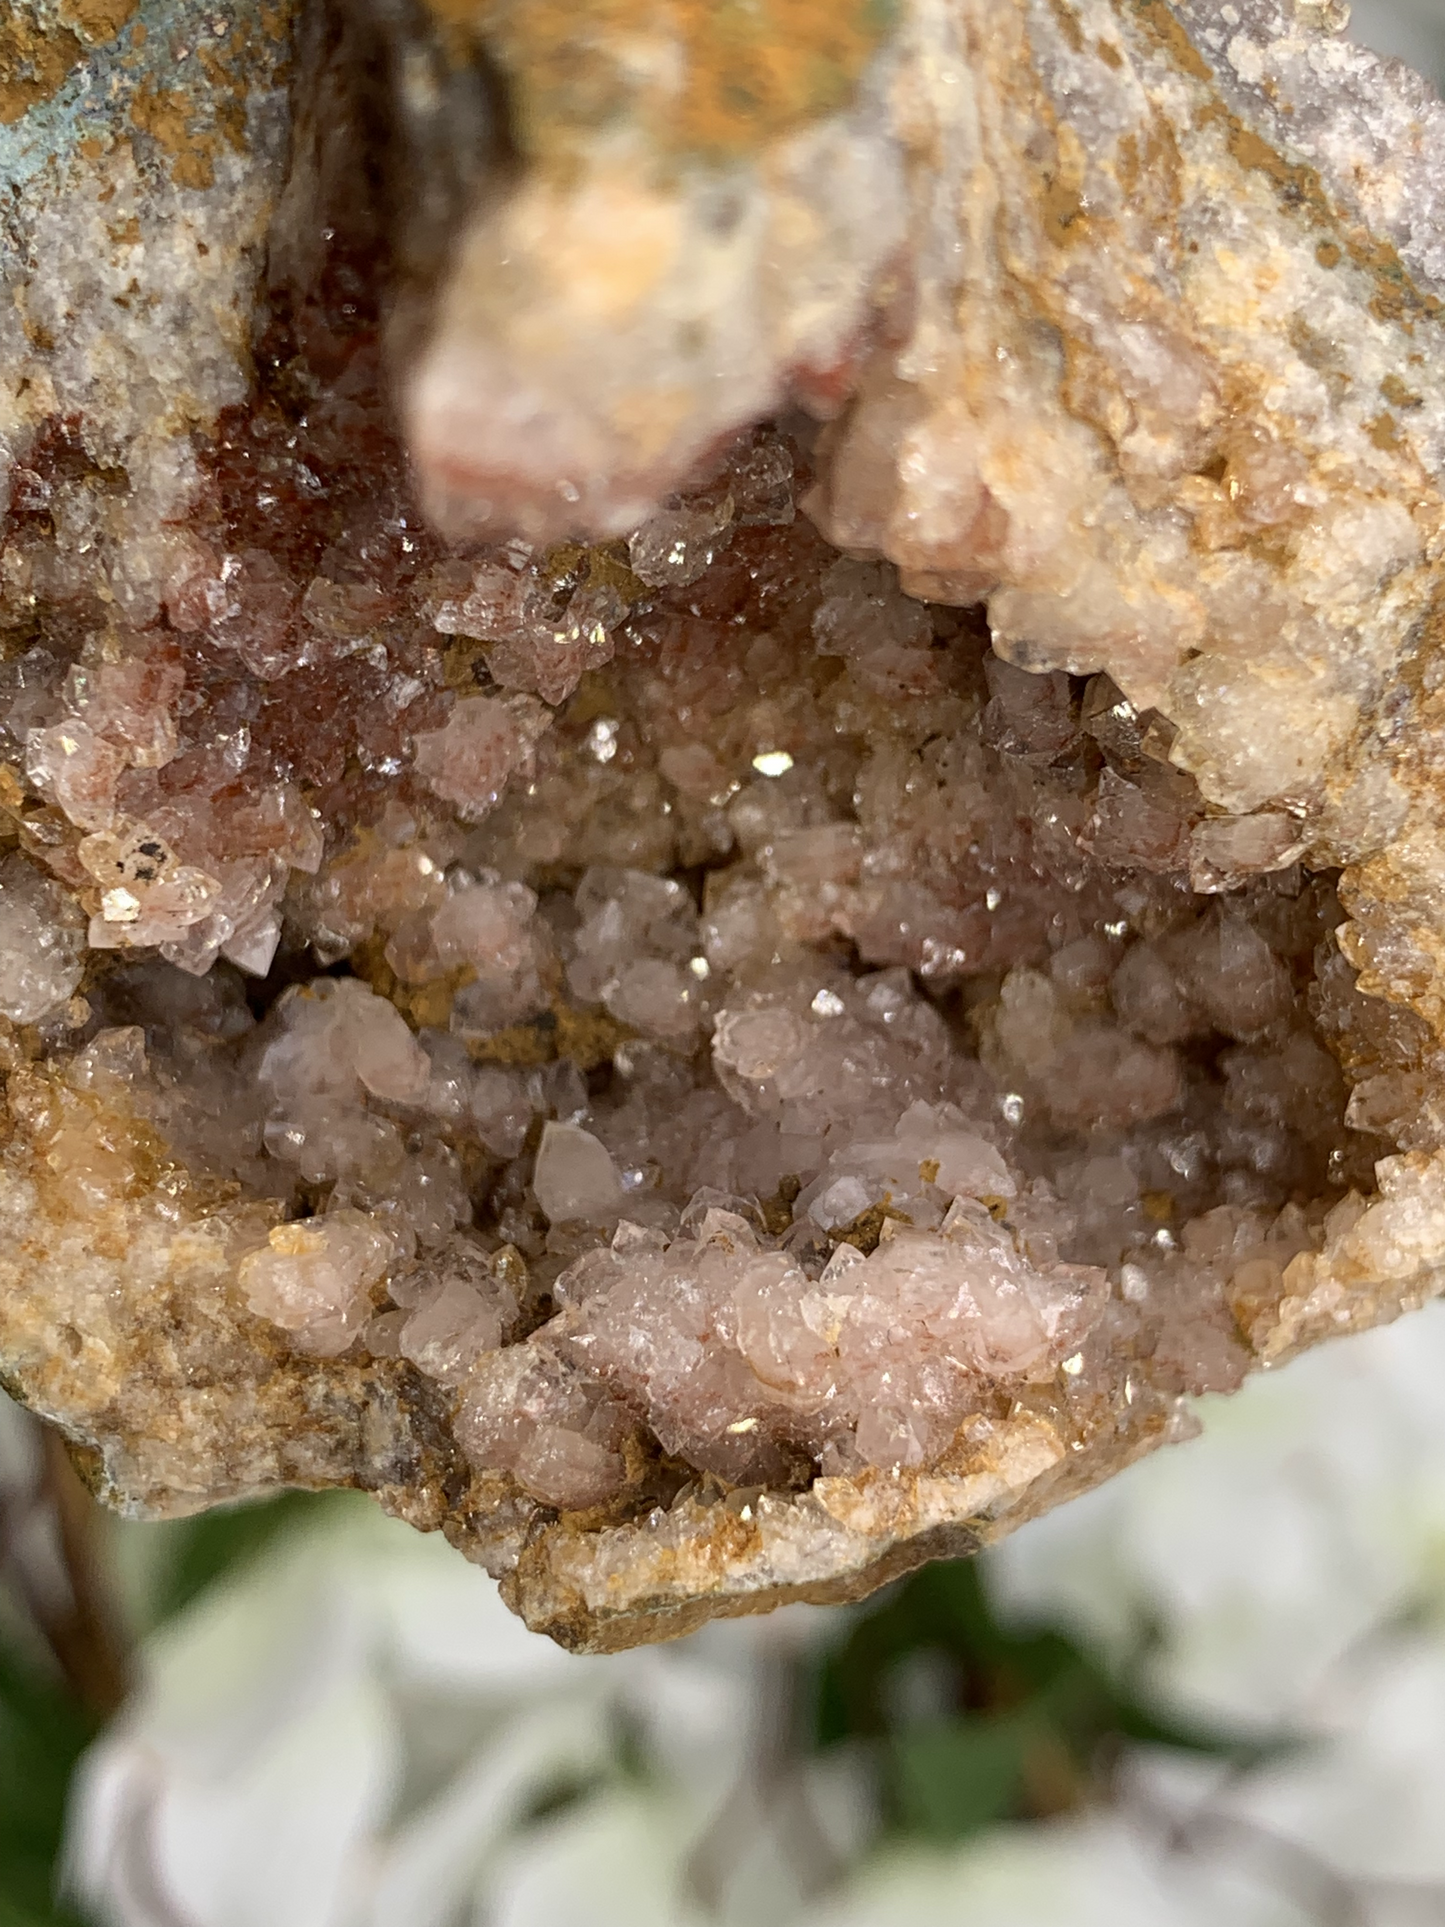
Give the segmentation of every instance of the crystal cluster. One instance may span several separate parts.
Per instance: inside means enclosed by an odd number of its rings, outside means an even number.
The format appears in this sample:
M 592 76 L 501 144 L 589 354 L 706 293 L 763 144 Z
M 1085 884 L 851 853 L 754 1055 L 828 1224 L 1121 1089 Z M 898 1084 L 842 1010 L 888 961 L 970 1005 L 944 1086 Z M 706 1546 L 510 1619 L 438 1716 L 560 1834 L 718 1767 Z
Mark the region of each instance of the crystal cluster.
M 430 285 L 366 195 L 376 49 L 356 12 L 308 7 L 294 24 L 290 163 L 276 123 L 275 41 L 224 40 L 247 110 L 207 180 L 133 105 L 149 70 L 119 61 L 100 153 L 49 154 L 35 232 L 131 168 L 140 223 L 179 219 L 245 325 L 193 337 L 195 406 L 138 414 L 134 385 L 63 388 L 67 349 L 34 343 L 55 407 L 4 431 L 11 482 L 0 544 L 0 1034 L 10 1126 L 0 1156 L 0 1355 L 8 1386 L 62 1425 L 112 1503 L 174 1511 L 277 1483 L 358 1483 L 491 1566 L 528 1618 L 574 1643 L 622 1643 L 789 1596 L 849 1596 L 937 1551 L 966 1549 L 1188 1429 L 1183 1399 L 1428 1296 L 1445 1254 L 1434 773 L 1435 206 L 1430 165 L 1445 117 L 1419 81 L 1261 3 L 1221 34 L 1222 9 L 918 2 L 889 36 L 771 21 L 824 93 L 764 92 L 746 153 L 700 95 L 629 78 L 568 133 L 568 35 L 611 31 L 585 6 L 552 46 L 537 8 L 456 9 L 495 40 L 527 166 L 507 194 L 477 193 Z M 165 380 L 176 327 L 160 299 L 102 313 L 59 226 L 49 253 L 0 256 L 36 302 L 68 296 Z M 115 55 L 101 51 L 20 123 L 34 143 L 92 114 Z M 221 14 L 150 0 L 151 39 L 210 48 Z M 724 59 L 688 9 L 666 9 L 691 60 Z M 420 94 L 391 110 L 415 142 Z M 1359 158 L 1409 124 L 1393 160 Z

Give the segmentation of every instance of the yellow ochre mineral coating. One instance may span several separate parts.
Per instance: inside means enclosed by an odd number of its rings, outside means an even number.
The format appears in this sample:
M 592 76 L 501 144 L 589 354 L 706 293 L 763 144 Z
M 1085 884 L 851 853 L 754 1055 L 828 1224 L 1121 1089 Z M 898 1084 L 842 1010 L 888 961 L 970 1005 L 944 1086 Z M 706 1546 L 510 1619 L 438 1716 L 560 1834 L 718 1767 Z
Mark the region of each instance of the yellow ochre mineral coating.
M 893 25 L 891 0 L 427 0 L 432 13 L 451 31 L 478 38 L 496 55 L 517 90 L 518 129 L 525 151 L 548 162 L 565 157 L 594 130 L 621 118 L 639 118 L 662 150 L 728 158 L 743 155 L 847 105 L 857 82 Z
M 1197 115 L 1197 126 L 1222 125 L 1230 154 L 1243 171 L 1260 173 L 1271 182 L 1284 205 L 1301 217 L 1326 228 L 1340 228 L 1343 248 L 1353 263 L 1375 277 L 1377 291 L 1371 310 L 1379 320 L 1408 320 L 1419 314 L 1437 318 L 1442 308 L 1438 297 L 1420 292 L 1406 272 L 1393 246 L 1345 221 L 1331 205 L 1315 167 L 1288 160 L 1222 105 L 1212 101 Z M 1161 0 L 1116 0 L 1121 17 L 1131 18 L 1167 51 L 1184 73 L 1209 85 L 1212 74 L 1186 31 Z M 1341 245 L 1329 238 L 1320 242 L 1317 257 L 1326 268 L 1339 264 Z M 1066 0 L 1057 0 L 1057 11 L 1063 15 Z
M 84 54 L 83 44 L 67 26 L 43 26 L 32 8 L 16 7 L 0 23 L 0 125 L 15 124 L 34 107 L 54 98 Z
M 115 38 L 134 17 L 139 7 L 139 0 L 61 0 L 59 11 L 61 22 L 72 29 L 89 45 L 102 45 Z
M 57 20 L 47 20 L 35 5 L 11 4 L 0 21 L 0 125 L 14 124 L 33 108 L 53 98 L 85 55 L 86 48 L 103 45 L 113 40 L 136 14 L 140 0 L 62 0 Z

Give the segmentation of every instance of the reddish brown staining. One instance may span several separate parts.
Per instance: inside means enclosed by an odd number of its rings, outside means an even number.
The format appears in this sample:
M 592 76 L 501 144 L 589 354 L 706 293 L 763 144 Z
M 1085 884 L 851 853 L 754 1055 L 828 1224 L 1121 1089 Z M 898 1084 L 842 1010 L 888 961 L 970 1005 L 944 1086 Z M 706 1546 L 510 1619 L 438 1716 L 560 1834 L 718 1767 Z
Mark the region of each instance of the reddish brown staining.
M 805 410 L 814 420 L 828 425 L 818 452 L 823 455 L 831 441 L 845 434 L 849 407 L 859 396 L 871 374 L 893 367 L 891 351 L 904 347 L 916 323 L 917 288 L 906 250 L 887 265 L 871 288 L 867 315 L 833 363 L 821 368 L 801 362 L 787 372 L 784 391 L 792 404 Z
M 355 235 L 326 250 L 317 282 L 287 310 L 284 297 L 259 355 L 260 383 L 253 401 L 224 415 L 206 459 L 210 486 L 187 524 L 194 543 L 193 577 L 175 582 L 166 607 L 186 676 L 176 757 L 162 769 L 128 773 L 119 802 L 130 813 L 206 799 L 220 856 L 269 847 L 260 828 L 243 826 L 245 796 L 282 783 L 298 786 L 334 835 L 373 819 L 391 798 L 411 806 L 429 799 L 406 772 L 412 738 L 443 723 L 454 696 L 427 604 L 426 582 L 448 553 L 421 525 L 407 488 L 405 459 L 383 400 L 374 305 L 378 257 L 364 215 Z M 791 538 L 799 563 L 779 571 L 772 532 L 745 529 L 700 598 L 647 596 L 637 611 L 656 635 L 673 622 L 720 642 L 739 625 L 790 622 L 799 633 L 798 583 L 819 573 L 817 537 L 804 528 Z M 162 151 L 181 185 L 204 186 L 226 129 L 202 118 L 189 92 L 146 81 L 134 99 L 132 121 Z M 86 471 L 77 433 L 59 427 L 38 447 L 13 515 L 32 539 L 45 540 L 51 485 L 125 486 L 125 478 Z M 207 51 L 203 66 L 223 103 L 237 47 Z M 221 572 L 242 591 L 240 620 L 216 614 Z M 489 688 L 482 652 L 473 651 L 467 665 L 472 690 Z M 585 567 L 593 575 L 608 562 L 589 551 Z M 633 579 L 623 600 L 641 592 Z
M 41 425 L 24 458 L 11 472 L 9 501 L 0 517 L 0 557 L 10 550 L 11 560 L 22 560 L 26 554 L 44 550 L 55 538 L 53 513 L 62 494 L 82 490 L 107 495 L 123 492 L 129 485 L 124 469 L 99 466 L 81 444 L 79 420 L 49 417 Z M 12 606 L 0 620 L 0 655 L 7 659 L 39 644 L 60 657 L 77 654 L 87 634 L 103 624 L 106 611 L 96 596 L 86 595 L 62 605 Z
M 439 642 L 425 618 L 419 578 L 443 553 L 420 526 L 404 487 L 405 463 L 385 421 L 370 338 L 354 335 L 346 392 L 302 406 L 288 398 L 315 385 L 286 343 L 267 367 L 267 386 L 252 405 L 228 411 L 209 453 L 210 484 L 190 526 L 199 574 L 176 582 L 160 630 L 129 638 L 125 647 L 182 665 L 186 682 L 176 708 L 177 754 L 161 768 L 130 770 L 122 780 L 119 806 L 132 816 L 206 799 L 218 857 L 266 852 L 277 840 L 255 817 L 255 800 L 296 785 L 337 833 L 378 813 L 389 796 L 414 805 L 427 794 L 404 774 L 414 733 L 439 726 L 452 700 L 442 684 Z M 53 537 L 51 506 L 77 488 L 112 491 L 128 486 L 124 472 L 99 468 L 84 451 L 78 422 L 52 421 L 45 426 L 14 479 L 2 540 L 42 550 Z M 277 662 L 299 661 L 287 674 L 251 674 L 207 602 L 229 557 L 247 556 L 248 590 L 270 595 Z M 11 634 L 6 653 L 18 653 L 40 639 L 63 659 L 113 625 L 100 602 L 88 599 L 36 612 L 44 632 Z M 74 885 L 87 883 L 70 858 L 70 839 L 45 839 L 43 811 L 36 822 L 44 862 Z
M 284 768 L 304 786 L 322 792 L 323 815 L 340 814 L 340 799 L 328 797 L 352 775 L 351 791 L 367 789 L 366 777 L 375 776 L 378 801 L 395 790 L 395 769 L 384 766 L 403 761 L 415 730 L 439 726 L 450 702 L 438 691 L 398 712 L 389 702 L 391 679 L 408 666 L 392 657 L 384 667 L 368 666 L 339 679 L 332 668 L 302 669 L 286 680 L 290 687 L 261 709 L 254 738 L 261 755 L 279 772 Z M 364 819 L 370 811 L 355 811 Z
M 250 677 L 235 656 L 199 636 L 192 645 L 190 680 L 202 737 L 229 705 L 251 736 L 248 772 L 301 784 L 326 821 L 337 827 L 374 817 L 391 794 L 413 801 L 401 769 L 415 731 L 439 726 L 451 700 L 444 688 L 440 646 L 422 612 L 424 578 L 445 552 L 423 526 L 407 491 L 405 458 L 385 413 L 374 337 L 365 321 L 346 332 L 345 300 L 305 319 L 308 347 L 320 338 L 325 361 L 341 364 L 338 379 L 320 390 L 293 335 L 273 339 L 264 363 L 265 387 L 255 404 L 226 411 L 210 456 L 211 506 L 201 526 L 217 552 L 257 554 L 289 588 L 284 642 L 318 657 L 268 681 Z
M 821 370 L 799 368 L 791 373 L 788 380 L 788 391 L 797 403 L 818 419 L 830 420 L 841 413 L 855 392 L 865 356 L 851 354 L 829 368 Z
M 444 551 L 422 526 L 406 485 L 406 458 L 386 410 L 377 342 L 369 320 L 354 316 L 362 288 L 346 274 L 329 301 L 295 315 L 261 347 L 261 391 L 253 402 L 225 411 L 206 461 L 211 474 L 215 517 L 229 548 L 264 550 L 293 581 L 304 584 L 321 571 L 329 551 L 351 571 L 348 579 L 373 582 L 402 593 L 420 570 L 438 561 Z
M 262 827 L 250 823 L 245 800 L 283 782 L 299 786 L 335 838 L 378 817 L 389 800 L 415 809 L 431 799 L 407 771 L 413 736 L 443 724 L 458 676 L 428 618 L 431 589 L 449 574 L 469 580 L 471 561 L 448 553 L 420 524 L 406 486 L 405 462 L 382 403 L 374 337 L 364 321 L 347 337 L 343 302 L 331 302 L 305 334 L 341 372 L 320 389 L 293 332 L 269 343 L 259 398 L 226 414 L 209 455 L 209 495 L 192 524 L 213 558 L 198 578 L 180 585 L 168 604 L 185 677 L 176 757 L 160 770 L 131 772 L 122 782 L 121 806 L 136 817 L 194 795 L 207 795 L 222 857 L 269 847 Z M 703 580 L 689 589 L 648 590 L 632 575 L 623 550 L 557 550 L 544 565 L 565 593 L 577 581 L 605 578 L 633 608 L 627 653 L 656 689 L 670 730 L 707 740 L 721 674 L 731 702 L 746 699 L 750 671 L 742 638 L 767 637 L 766 651 L 816 662 L 813 673 L 825 679 L 836 671 L 812 658 L 809 627 L 831 551 L 801 518 L 788 527 L 741 527 Z M 281 674 L 256 675 L 226 641 L 235 623 L 215 620 L 206 600 L 226 556 L 237 558 L 242 588 L 275 616 L 266 633 L 278 663 L 304 650 L 314 657 Z M 56 478 L 86 473 L 78 442 L 58 426 L 35 458 Z M 464 645 L 467 690 L 490 688 L 481 646 Z M 46 488 L 38 477 L 33 492 L 41 517 Z
M 123 493 L 130 485 L 125 468 L 98 463 L 84 445 L 81 417 L 51 415 L 42 422 L 21 463 L 11 471 L 10 496 L 0 527 L 0 546 L 13 535 L 52 533 L 51 507 L 58 492 L 79 486 L 109 493 Z
M 203 459 L 209 482 L 187 525 L 191 575 L 174 579 L 159 629 L 124 646 L 181 662 L 186 684 L 177 709 L 178 753 L 165 767 L 128 772 L 121 807 L 162 806 L 200 795 L 211 799 L 222 850 L 269 847 L 264 825 L 248 825 L 245 800 L 287 781 L 310 791 L 326 817 L 339 825 L 379 808 L 418 728 L 436 727 L 451 699 L 439 685 L 439 652 L 413 587 L 419 572 L 434 565 L 443 551 L 420 527 L 405 487 L 405 461 L 385 414 L 364 266 L 337 250 L 308 306 L 278 322 L 260 352 L 261 381 L 252 402 L 226 412 Z M 101 466 L 86 452 L 81 421 L 53 419 L 45 423 L 12 477 L 0 543 L 42 555 L 56 535 L 51 513 L 79 490 L 113 495 L 130 487 L 125 470 Z M 227 556 L 252 555 L 273 586 L 280 650 L 309 656 L 291 675 L 250 676 L 207 601 Z M 7 657 L 41 642 L 62 661 L 114 627 L 114 613 L 88 594 L 63 605 L 47 603 L 5 637 Z M 142 90 L 137 114 L 156 133 L 166 132 L 161 94 Z M 64 869 L 64 838 L 44 859 Z
M 393 795 L 415 802 L 409 784 L 398 776 L 415 730 L 438 726 L 450 699 L 425 680 L 433 665 L 432 651 L 382 643 L 383 660 L 365 654 L 341 663 L 318 663 L 265 682 L 250 676 L 236 660 L 206 640 L 187 638 L 182 654 L 187 686 L 179 708 L 180 746 L 176 758 L 156 772 L 137 771 L 123 784 L 121 801 L 132 813 L 142 814 L 148 805 L 206 792 L 223 839 L 218 854 L 262 851 L 285 842 L 278 825 L 275 836 L 256 816 L 257 798 L 279 783 L 297 783 L 328 825 L 340 832 L 353 820 L 368 820 Z M 399 707 L 394 697 L 398 677 L 420 686 L 411 701 Z
M 821 594 L 818 578 L 834 555 L 809 523 L 800 518 L 787 529 L 741 529 L 700 582 L 683 589 L 649 592 L 649 629 L 679 621 L 721 625 L 753 635 L 771 635 L 786 648 L 803 647 L 810 635 L 811 621 Z

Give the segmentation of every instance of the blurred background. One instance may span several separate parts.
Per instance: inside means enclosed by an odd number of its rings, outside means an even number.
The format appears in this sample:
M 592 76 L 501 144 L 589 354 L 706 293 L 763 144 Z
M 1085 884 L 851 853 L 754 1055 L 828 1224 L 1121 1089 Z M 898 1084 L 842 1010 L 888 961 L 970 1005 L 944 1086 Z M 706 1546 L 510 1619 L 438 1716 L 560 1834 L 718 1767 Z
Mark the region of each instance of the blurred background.
M 1353 0 L 1350 9 L 1350 36 L 1380 53 L 1400 57 L 1435 80 L 1438 86 L 1445 77 L 1445 0 Z
M 674 1645 L 602 1660 L 571 1658 L 513 1621 L 484 1575 L 353 1495 L 286 1495 L 263 1505 L 164 1526 L 121 1522 L 96 1511 L 53 1440 L 0 1394 L 0 1927 L 927 1927 L 1445 1927 L 1445 1306 L 1315 1354 L 1199 1410 L 1203 1431 L 971 1563 L 931 1567 L 854 1609 L 806 1610 L 714 1627 Z M 1445 0 L 1355 0 L 1352 33 L 1365 43 L 1445 77 Z
M 509 1617 L 483 1573 L 353 1495 L 303 1495 L 166 1526 L 117 1522 L 94 1509 L 53 1444 L 13 1405 L 0 1410 L 0 1927 L 784 1927 L 1441 1927 L 1445 1922 L 1445 1305 L 1318 1352 L 1200 1409 L 1203 1430 L 972 1562 L 931 1567 L 855 1608 L 805 1609 L 713 1627 L 676 1644 L 598 1660 L 568 1656 Z

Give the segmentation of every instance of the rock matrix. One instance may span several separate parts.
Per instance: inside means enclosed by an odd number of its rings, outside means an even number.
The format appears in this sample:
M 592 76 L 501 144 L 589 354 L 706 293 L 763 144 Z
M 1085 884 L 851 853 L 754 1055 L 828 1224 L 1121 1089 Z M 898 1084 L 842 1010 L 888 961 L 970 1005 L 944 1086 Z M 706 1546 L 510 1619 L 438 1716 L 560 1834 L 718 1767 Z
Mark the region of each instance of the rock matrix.
M 1190 1429 L 1187 1399 L 1432 1296 L 1445 1252 L 1445 860 L 1436 765 L 1445 426 L 1445 111 L 1424 82 L 1339 38 L 1323 8 L 1153 0 L 910 0 L 895 11 L 761 7 L 732 38 L 696 8 L 605 6 L 206 7 L 173 0 L 55 12 L 40 0 L 0 30 L 0 170 L 24 212 L 0 232 L 0 465 L 8 508 L 0 535 L 0 1364 L 8 1389 L 64 1428 L 97 1491 L 129 1511 L 180 1512 L 281 1483 L 354 1483 L 489 1566 L 528 1621 L 572 1645 L 611 1648 L 792 1598 L 849 1598 L 932 1555 L 968 1550 Z M 406 156 L 417 219 L 394 204 Z

